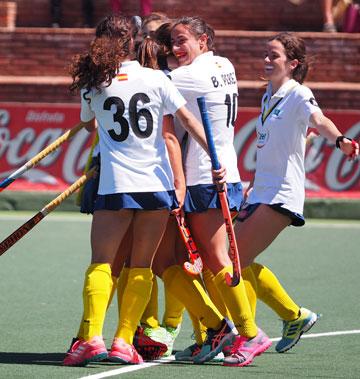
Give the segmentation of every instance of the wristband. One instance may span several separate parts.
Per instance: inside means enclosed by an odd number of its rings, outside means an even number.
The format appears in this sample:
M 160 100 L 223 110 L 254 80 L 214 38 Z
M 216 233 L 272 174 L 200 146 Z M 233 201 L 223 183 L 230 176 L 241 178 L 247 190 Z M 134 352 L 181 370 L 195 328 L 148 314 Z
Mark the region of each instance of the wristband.
M 340 149 L 340 142 L 344 142 L 343 141 L 345 138 L 351 140 L 353 139 L 347 137 L 343 135 L 339 136 L 336 139 L 336 144 L 335 142 L 336 148 Z

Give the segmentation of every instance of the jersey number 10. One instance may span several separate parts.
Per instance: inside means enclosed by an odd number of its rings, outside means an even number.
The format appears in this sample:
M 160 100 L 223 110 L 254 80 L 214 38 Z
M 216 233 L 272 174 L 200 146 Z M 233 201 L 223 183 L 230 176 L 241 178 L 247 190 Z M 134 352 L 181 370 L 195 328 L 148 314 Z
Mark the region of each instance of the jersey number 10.
M 237 93 L 232 93 L 232 99 L 230 94 L 226 94 L 225 98 L 225 102 L 224 102 L 227 107 L 227 120 L 226 125 L 228 128 L 230 124 L 230 122 L 233 127 L 235 126 L 235 122 L 237 115 L 237 97 L 238 97 Z

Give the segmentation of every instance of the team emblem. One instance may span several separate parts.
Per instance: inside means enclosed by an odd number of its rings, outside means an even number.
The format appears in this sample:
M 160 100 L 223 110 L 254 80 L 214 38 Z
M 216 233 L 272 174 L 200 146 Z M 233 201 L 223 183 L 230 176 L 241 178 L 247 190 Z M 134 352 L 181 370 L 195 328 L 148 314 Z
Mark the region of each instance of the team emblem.
M 317 107 L 319 107 L 319 106 L 314 97 L 313 97 L 309 99 L 309 102 L 313 105 Z

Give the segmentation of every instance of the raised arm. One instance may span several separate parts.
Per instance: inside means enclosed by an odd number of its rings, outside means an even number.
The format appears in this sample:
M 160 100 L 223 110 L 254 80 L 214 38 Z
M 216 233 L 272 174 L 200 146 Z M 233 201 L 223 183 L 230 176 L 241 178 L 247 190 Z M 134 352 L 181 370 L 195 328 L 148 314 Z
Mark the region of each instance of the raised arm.
M 325 116 L 320 112 L 316 112 L 311 115 L 310 119 L 311 125 L 317 129 L 321 135 L 333 143 L 346 155 L 351 159 L 355 159 L 359 154 L 359 145 L 356 141 L 342 135 L 335 125 L 330 119 Z

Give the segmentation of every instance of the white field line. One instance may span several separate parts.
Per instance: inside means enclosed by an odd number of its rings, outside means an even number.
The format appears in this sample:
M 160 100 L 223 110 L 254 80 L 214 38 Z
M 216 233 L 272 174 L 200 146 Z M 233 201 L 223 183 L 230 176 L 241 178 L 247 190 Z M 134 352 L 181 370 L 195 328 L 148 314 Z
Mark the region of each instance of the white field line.
M 117 375 L 119 375 L 139 370 L 145 369 L 149 367 L 153 367 L 161 364 L 165 364 L 170 361 L 174 360 L 174 356 L 164 359 L 158 360 L 151 362 L 140 364 L 141 365 L 125 366 L 112 370 L 107 371 L 102 373 L 94 374 L 89 376 L 85 376 L 78 379 L 100 379 Z M 323 333 L 316 333 L 304 335 L 303 334 L 302 338 L 310 338 L 329 337 L 336 336 L 349 335 L 360 334 L 360 330 L 349 330 L 347 331 L 339 331 Z M 281 336 L 276 338 L 271 338 L 271 341 L 277 341 L 281 339 Z

